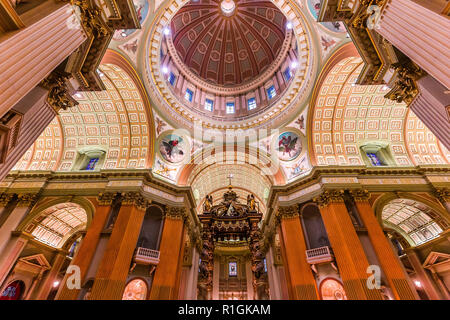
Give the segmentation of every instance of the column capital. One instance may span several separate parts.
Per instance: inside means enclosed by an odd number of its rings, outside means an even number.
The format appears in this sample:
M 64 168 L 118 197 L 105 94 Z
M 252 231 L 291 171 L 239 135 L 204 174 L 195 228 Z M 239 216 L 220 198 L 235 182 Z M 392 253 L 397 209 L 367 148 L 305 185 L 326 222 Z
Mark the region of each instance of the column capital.
M 370 194 L 367 190 L 363 189 L 352 189 L 354 190 L 349 190 L 350 195 L 352 196 L 355 201 L 366 201 L 370 199 Z
M 122 198 L 121 197 L 122 205 L 132 205 L 136 206 L 139 210 L 146 210 L 149 205 L 150 205 L 151 201 L 146 199 L 138 192 L 127 192 L 121 194 Z
M 276 216 L 278 220 L 285 219 L 298 218 L 299 216 L 298 207 L 295 205 L 291 205 L 293 206 L 286 206 L 278 207 L 278 209 L 276 213 Z
M 187 218 L 186 208 L 183 207 L 179 207 L 167 206 L 164 214 L 165 218 L 178 219 L 186 220 Z
M 109 192 L 104 192 L 106 193 L 99 193 L 97 197 L 97 202 L 102 206 L 110 206 L 117 194 Z
M 314 202 L 318 204 L 319 208 L 321 208 L 326 207 L 329 203 L 336 202 L 343 202 L 344 200 L 343 198 L 344 190 L 325 190 L 323 193 L 313 199 Z
M 413 62 L 409 60 L 408 62 L 404 63 L 396 63 L 392 64 L 392 67 L 395 71 L 396 75 L 396 79 L 391 90 L 387 93 L 384 97 L 388 99 L 393 100 L 399 103 L 404 102 L 409 105 L 412 102 L 419 92 L 416 82 L 418 79 L 426 75 L 426 72 Z
M 78 103 L 70 94 L 67 87 L 66 83 L 69 79 L 71 75 L 69 73 L 53 71 L 51 74 L 41 81 L 40 86 L 48 90 L 47 102 L 57 113 L 61 109 L 65 110 L 71 107 L 78 105 Z
M 1 193 L 0 196 L 0 207 L 4 207 L 7 206 L 10 201 L 11 201 L 15 194 L 11 193 Z
M 34 205 L 38 198 L 38 194 L 26 193 L 24 194 L 18 194 L 18 201 L 17 206 L 23 207 L 30 206 Z
M 436 198 L 442 203 L 444 204 L 448 202 L 450 202 L 450 189 L 446 188 L 436 188 L 433 193 Z

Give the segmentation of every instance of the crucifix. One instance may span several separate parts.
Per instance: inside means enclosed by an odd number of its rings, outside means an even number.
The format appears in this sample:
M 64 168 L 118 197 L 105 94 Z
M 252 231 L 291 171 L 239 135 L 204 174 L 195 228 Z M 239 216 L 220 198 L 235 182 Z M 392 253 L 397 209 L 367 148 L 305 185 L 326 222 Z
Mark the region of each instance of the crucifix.
M 229 180 L 229 187 L 232 187 L 231 180 L 233 178 L 233 174 L 230 173 L 227 177 Z

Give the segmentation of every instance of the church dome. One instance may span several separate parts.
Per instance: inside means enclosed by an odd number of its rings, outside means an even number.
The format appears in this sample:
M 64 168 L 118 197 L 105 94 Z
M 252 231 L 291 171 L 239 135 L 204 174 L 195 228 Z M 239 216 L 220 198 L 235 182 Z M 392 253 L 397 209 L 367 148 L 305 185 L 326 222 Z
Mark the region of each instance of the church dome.
M 271 64 L 280 53 L 282 45 L 286 35 L 286 18 L 280 10 L 269 1 L 237 0 L 198 0 L 189 3 L 179 10 L 170 23 L 173 35 L 172 41 L 178 55 L 186 66 L 196 75 L 208 82 L 216 85 L 233 86 L 248 82 L 257 77 Z

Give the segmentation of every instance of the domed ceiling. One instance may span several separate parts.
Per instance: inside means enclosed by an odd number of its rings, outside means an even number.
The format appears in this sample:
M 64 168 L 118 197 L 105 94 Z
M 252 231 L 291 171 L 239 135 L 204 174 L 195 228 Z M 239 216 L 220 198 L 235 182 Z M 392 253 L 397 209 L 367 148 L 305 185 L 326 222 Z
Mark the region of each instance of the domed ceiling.
M 282 12 L 269 1 L 245 0 L 192 0 L 178 11 L 171 22 L 171 29 L 173 33 L 173 43 L 179 56 L 190 70 L 203 79 L 213 84 L 227 86 L 238 85 L 251 80 L 265 70 L 275 59 L 279 53 L 285 37 L 286 19 Z

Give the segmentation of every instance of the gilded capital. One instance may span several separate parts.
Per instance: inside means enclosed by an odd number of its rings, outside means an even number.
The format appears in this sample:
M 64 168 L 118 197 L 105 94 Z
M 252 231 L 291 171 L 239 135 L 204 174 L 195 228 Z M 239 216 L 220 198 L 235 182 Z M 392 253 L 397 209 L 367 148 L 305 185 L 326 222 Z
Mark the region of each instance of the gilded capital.
M 355 201 L 365 201 L 369 200 L 370 196 L 370 194 L 367 190 L 361 189 L 355 189 L 351 190 L 348 190 Z
M 317 197 L 314 198 L 313 201 L 318 204 L 319 208 L 321 208 L 326 207 L 329 203 L 336 202 L 342 202 L 344 201 L 343 197 L 344 191 L 342 190 L 326 190 L 321 194 Z
M 284 207 L 279 207 L 277 212 L 276 217 L 279 219 L 287 219 L 299 217 L 299 214 L 297 206 L 286 206 Z
M 33 206 L 36 201 L 38 197 L 37 194 L 25 193 L 27 194 L 19 194 L 18 197 L 18 206 Z
M 409 105 L 414 99 L 418 93 L 418 88 L 416 82 L 417 80 L 426 74 L 421 68 L 411 61 L 406 64 L 402 64 L 398 63 L 392 65 L 397 75 L 397 79 L 394 83 L 392 88 L 385 96 L 385 98 L 395 101 L 399 103 L 404 102 Z
M 117 194 L 106 192 L 108 193 L 99 193 L 98 197 L 97 195 L 97 200 L 99 204 L 99 205 L 106 206 L 110 206 L 112 203 L 116 195 Z
M 49 91 L 47 98 L 47 103 L 57 112 L 61 109 L 65 110 L 71 107 L 78 105 L 78 102 L 72 97 L 68 91 L 66 83 L 70 77 L 70 74 L 66 73 L 62 73 L 54 71 L 51 74 L 41 81 L 40 85 Z
M 152 202 L 146 199 L 138 192 L 127 192 L 121 194 L 121 199 L 122 205 L 132 205 L 136 206 L 139 210 L 146 210 L 149 205 Z
M 448 202 L 450 202 L 450 190 L 447 188 L 439 188 L 434 191 L 434 193 L 435 197 L 442 203 L 444 204 Z
M 0 207 L 4 207 L 8 205 L 8 204 L 12 199 L 14 196 L 14 194 L 3 193 L 1 194 L 0 195 Z
M 186 209 L 183 207 L 177 207 L 167 206 L 166 209 L 165 216 L 166 218 L 177 219 L 186 219 L 187 217 Z

